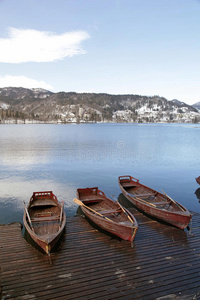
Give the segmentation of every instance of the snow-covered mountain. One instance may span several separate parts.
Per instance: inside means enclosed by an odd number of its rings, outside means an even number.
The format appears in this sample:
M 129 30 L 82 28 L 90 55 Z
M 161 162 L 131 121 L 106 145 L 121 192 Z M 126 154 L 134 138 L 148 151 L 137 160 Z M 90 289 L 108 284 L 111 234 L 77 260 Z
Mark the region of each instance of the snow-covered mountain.
M 200 112 L 200 102 L 198 102 L 192 105 L 192 106 Z
M 176 100 L 169 101 L 163 97 L 155 96 L 151 97 L 138 95 L 113 95 L 102 93 L 98 94 L 92 93 L 87 93 L 63 92 L 55 93 L 42 89 L 27 89 L 21 88 L 9 87 L 7 88 L 0 88 L 0 100 L 1 122 L 12 119 L 16 120 L 23 119 L 25 123 L 26 119 L 43 122 L 196 122 L 200 122 L 200 115 L 198 110 L 193 106 L 188 105 L 183 102 Z

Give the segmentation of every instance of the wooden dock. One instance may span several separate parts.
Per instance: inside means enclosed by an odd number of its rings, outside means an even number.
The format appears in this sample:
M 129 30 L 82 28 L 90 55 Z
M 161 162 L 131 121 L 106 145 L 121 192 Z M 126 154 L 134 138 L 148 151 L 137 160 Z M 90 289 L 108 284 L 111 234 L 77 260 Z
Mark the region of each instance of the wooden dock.
M 170 226 L 164 225 L 141 214 L 133 208 L 131 208 L 139 223 L 139 229 L 136 235 L 133 249 L 128 241 L 121 241 L 95 229 L 81 216 L 67 218 L 66 230 L 60 249 L 52 255 L 52 265 L 49 264 L 48 258 L 33 247 L 23 238 L 19 223 L 0 226 L 0 275 L 1 295 L 2 299 L 43 299 L 68 299 L 103 299 L 158 299 L 200 299 L 200 214 L 194 214 L 192 224 L 192 237 L 187 231 L 183 231 Z

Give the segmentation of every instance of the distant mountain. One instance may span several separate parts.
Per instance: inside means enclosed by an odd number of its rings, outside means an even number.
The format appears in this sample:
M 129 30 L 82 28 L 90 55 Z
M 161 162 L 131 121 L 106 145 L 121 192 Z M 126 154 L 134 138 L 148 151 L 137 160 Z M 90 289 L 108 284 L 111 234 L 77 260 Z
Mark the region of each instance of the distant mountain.
M 194 107 L 196 109 L 200 112 L 200 102 L 198 102 L 192 105 L 192 107 Z
M 195 107 L 186 104 L 177 100 L 169 101 L 163 97 L 155 96 L 151 97 L 138 95 L 114 95 L 102 93 L 86 93 L 64 92 L 55 93 L 42 89 L 30 89 L 9 87 L 7 88 L 0 88 L 0 117 L 1 123 L 12 121 L 18 123 L 20 119 L 24 122 L 28 121 L 43 122 L 129 122 L 200 122 L 200 115 L 198 111 Z
M 4 99 L 7 103 L 15 105 L 17 102 L 16 100 L 20 100 L 18 102 L 19 102 L 23 99 L 24 99 L 32 101 L 34 99 L 43 99 L 47 98 L 53 94 L 53 93 L 44 89 L 35 88 L 31 89 L 19 88 L 11 87 L 7 87 L 9 88 L 0 88 L 0 101 L 4 101 Z

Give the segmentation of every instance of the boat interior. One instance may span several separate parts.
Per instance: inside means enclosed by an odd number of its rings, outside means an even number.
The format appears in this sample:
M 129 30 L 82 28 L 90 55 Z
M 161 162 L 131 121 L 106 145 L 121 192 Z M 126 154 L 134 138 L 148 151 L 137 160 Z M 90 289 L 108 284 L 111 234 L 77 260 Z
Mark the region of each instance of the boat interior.
M 34 231 L 36 235 L 42 236 L 49 235 L 53 234 L 59 230 L 60 222 L 60 211 L 61 213 L 60 207 L 56 206 L 55 203 L 50 203 L 48 204 L 43 202 L 43 204 L 39 201 L 37 206 L 35 202 L 29 209 L 29 213 Z
M 126 214 L 124 213 L 119 205 L 113 201 L 109 199 L 110 200 L 105 200 L 104 197 L 98 194 L 96 195 L 92 194 L 88 195 L 90 194 L 83 195 L 83 193 L 80 198 L 81 201 L 87 206 L 93 210 L 114 221 L 121 222 L 122 222 L 127 225 L 130 225 L 131 223 L 127 218 Z
M 182 210 L 181 209 L 179 205 L 178 205 L 168 197 L 165 195 L 143 185 L 139 184 L 137 184 L 137 182 L 128 181 L 130 182 L 122 182 L 121 184 L 124 189 L 129 195 L 137 200 L 145 201 L 147 203 L 151 204 L 157 208 L 167 210 L 173 212 Z

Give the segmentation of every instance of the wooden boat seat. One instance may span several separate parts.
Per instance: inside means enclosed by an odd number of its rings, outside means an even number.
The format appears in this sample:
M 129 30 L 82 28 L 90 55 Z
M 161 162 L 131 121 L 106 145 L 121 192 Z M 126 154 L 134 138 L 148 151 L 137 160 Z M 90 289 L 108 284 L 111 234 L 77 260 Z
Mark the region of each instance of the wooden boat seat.
M 156 206 L 159 205 L 157 206 L 162 205 L 166 205 L 171 203 L 165 202 L 152 202 L 152 204 L 155 204 Z
M 60 217 L 58 216 L 47 216 L 45 217 L 40 217 L 32 218 L 31 221 L 34 222 L 43 222 L 46 221 L 44 222 L 49 221 L 53 221 L 60 220 Z
M 135 197 L 144 197 L 155 196 L 157 195 L 150 193 L 146 193 L 148 194 L 135 194 L 131 195 L 130 193 L 130 196 Z
M 122 221 L 118 223 L 124 225 L 129 225 L 129 227 L 131 223 L 132 224 L 131 222 L 127 220 L 128 221 Z
M 49 199 L 36 199 L 38 200 L 34 200 L 31 204 L 30 207 L 45 206 L 56 206 L 56 204 L 53 200 Z
M 121 212 L 121 209 L 116 209 L 118 210 L 114 209 L 113 210 L 109 210 L 99 211 L 98 212 L 104 215 L 104 214 L 108 214 L 117 213 Z
M 122 186 L 128 188 L 126 187 L 130 188 L 129 187 L 131 188 L 136 187 L 138 186 L 132 183 L 126 182 L 128 183 L 123 182 L 122 185 Z

